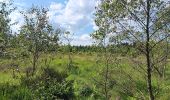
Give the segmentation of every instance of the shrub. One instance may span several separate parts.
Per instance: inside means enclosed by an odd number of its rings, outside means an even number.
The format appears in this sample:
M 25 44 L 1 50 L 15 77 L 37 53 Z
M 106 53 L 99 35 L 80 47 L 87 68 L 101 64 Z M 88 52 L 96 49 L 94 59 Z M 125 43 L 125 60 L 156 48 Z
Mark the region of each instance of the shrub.
M 0 100 L 28 100 L 32 99 L 32 95 L 31 90 L 27 89 L 29 88 L 18 86 L 6 84 L 1 84 L 0 87 Z
M 88 86 L 84 86 L 81 90 L 80 93 L 81 95 L 87 97 L 91 96 L 94 91 L 93 90 L 93 89 Z
M 67 74 L 62 72 L 58 72 L 51 68 L 46 68 L 44 69 L 43 70 L 43 71 L 41 75 L 34 78 L 23 78 L 22 81 L 22 85 L 24 85 L 30 88 L 33 92 L 35 99 L 65 99 L 63 100 L 67 99 L 67 100 L 74 97 L 73 82 L 74 81 L 69 81 L 65 79 L 69 76 Z

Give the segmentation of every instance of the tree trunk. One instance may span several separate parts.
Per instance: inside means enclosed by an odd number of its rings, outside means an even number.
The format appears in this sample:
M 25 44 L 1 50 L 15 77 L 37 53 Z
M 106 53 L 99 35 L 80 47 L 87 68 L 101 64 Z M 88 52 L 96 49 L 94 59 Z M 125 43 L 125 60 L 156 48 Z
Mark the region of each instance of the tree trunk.
M 108 81 L 109 68 L 109 64 L 107 52 L 106 40 L 106 36 L 104 36 L 104 41 L 103 39 L 104 45 L 103 46 L 104 50 L 105 64 L 105 80 L 104 85 L 105 99 L 108 100 L 109 100 L 109 96 L 108 83 L 109 79 Z M 108 33 L 107 31 L 106 33 Z
M 32 75 L 33 75 L 36 69 L 36 54 L 34 54 L 33 57 L 33 68 Z
M 37 42 L 35 45 L 35 50 L 33 54 L 33 65 L 32 76 L 35 74 L 37 65 L 38 58 L 39 54 L 38 56 L 38 51 Z
M 150 0 L 147 0 L 147 20 L 146 24 L 147 22 L 146 27 L 146 33 L 147 37 L 146 44 L 146 53 L 147 67 L 147 82 L 149 94 L 151 100 L 154 100 L 154 98 L 152 86 L 152 72 L 151 65 L 151 61 L 150 57 L 151 59 L 150 54 L 150 42 L 149 44 L 150 40 L 150 33 L 149 29 L 150 17 Z

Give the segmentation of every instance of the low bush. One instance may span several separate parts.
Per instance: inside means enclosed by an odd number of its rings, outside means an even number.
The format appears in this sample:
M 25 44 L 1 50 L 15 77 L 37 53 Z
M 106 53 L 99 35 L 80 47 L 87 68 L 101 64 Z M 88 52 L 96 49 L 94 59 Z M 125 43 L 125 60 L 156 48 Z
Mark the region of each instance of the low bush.
M 74 81 L 69 81 L 65 79 L 69 76 L 67 74 L 62 72 L 58 72 L 51 68 L 46 68 L 44 69 L 43 70 L 43 71 L 41 75 L 33 78 L 22 78 L 22 83 L 20 84 L 27 86 L 25 87 L 29 87 L 33 93 L 35 99 L 45 99 L 49 100 L 54 99 L 62 99 L 66 100 L 70 99 L 74 97 L 73 82 Z
M 22 77 L 21 80 L 21 84 L 19 85 L 1 84 L 0 87 L 0 100 L 37 100 L 50 100 L 61 99 L 68 100 L 74 98 L 74 92 L 73 85 L 73 81 L 69 81 L 65 79 L 69 76 L 68 75 L 62 72 L 58 72 L 51 68 L 45 68 L 39 76 L 29 77 Z

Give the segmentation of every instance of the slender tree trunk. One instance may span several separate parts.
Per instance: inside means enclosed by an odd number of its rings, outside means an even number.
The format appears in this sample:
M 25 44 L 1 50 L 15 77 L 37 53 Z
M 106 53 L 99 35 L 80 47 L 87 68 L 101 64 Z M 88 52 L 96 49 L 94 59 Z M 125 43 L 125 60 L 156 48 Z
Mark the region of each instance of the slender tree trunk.
M 69 56 L 68 54 L 69 58 L 69 66 L 70 68 L 72 63 L 71 52 L 71 44 L 69 42 Z
M 71 48 L 72 50 L 71 45 L 69 40 L 68 49 L 69 49 L 68 52 L 68 69 L 71 70 L 72 68 L 73 61 L 72 60 L 71 51 L 72 53 Z
M 109 70 L 108 61 L 106 61 L 106 66 L 105 79 L 105 96 L 106 100 L 109 100 L 108 93 L 108 74 Z
M 154 98 L 152 86 L 152 72 L 150 54 L 150 42 L 149 44 L 150 40 L 150 33 L 149 35 L 150 31 L 149 29 L 150 17 L 150 0 L 147 0 L 147 17 L 146 32 L 147 37 L 146 44 L 146 53 L 147 67 L 147 79 L 148 89 L 150 97 L 151 100 L 154 100 Z
M 33 54 L 33 67 L 32 74 L 33 76 L 36 70 L 37 65 L 36 67 L 37 64 L 38 56 L 38 51 L 37 42 L 35 45 L 35 50 Z
M 108 91 L 109 93 L 108 88 L 108 83 L 109 79 L 108 81 L 109 68 L 108 55 L 107 56 L 108 51 L 107 53 L 106 39 L 106 36 L 104 36 L 104 41 L 103 39 L 104 44 L 103 45 L 104 51 L 105 65 L 105 80 L 104 85 L 105 99 L 108 100 L 109 100 L 109 94 Z M 107 33 L 107 32 L 106 31 L 106 33 Z
M 32 73 L 33 75 L 36 69 L 36 54 L 34 52 L 33 59 L 33 69 Z

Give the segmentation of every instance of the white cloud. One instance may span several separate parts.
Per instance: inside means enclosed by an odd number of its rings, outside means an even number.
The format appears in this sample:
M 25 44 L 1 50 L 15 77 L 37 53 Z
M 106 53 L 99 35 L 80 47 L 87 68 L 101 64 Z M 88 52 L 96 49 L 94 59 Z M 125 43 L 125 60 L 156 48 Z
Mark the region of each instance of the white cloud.
M 48 16 L 49 14 L 50 20 L 51 22 L 61 26 L 62 27 L 63 27 L 67 30 L 71 31 L 71 33 L 76 33 L 74 34 L 81 33 L 81 29 L 82 30 L 88 26 L 90 26 L 90 25 L 96 29 L 93 19 L 93 15 L 95 10 L 96 3 L 95 1 L 97 0 L 69 0 L 63 4 L 54 2 L 56 3 L 51 3 L 50 7 L 49 11 L 50 9 Z M 93 39 L 88 35 L 90 34 L 84 34 L 80 35 L 80 34 L 78 35 L 74 35 L 70 38 L 72 38 L 71 44 L 74 45 L 89 45 L 93 44 Z M 66 41 L 62 41 L 64 42 L 65 45 L 66 43 Z
M 15 0 L 14 4 L 15 5 L 13 6 L 18 8 L 9 15 L 9 16 L 11 19 L 11 23 L 18 23 L 16 24 L 11 26 L 12 31 L 15 32 L 19 32 L 20 29 L 24 22 L 24 18 L 22 14 L 21 15 L 20 11 L 24 11 L 25 10 L 24 7 L 26 6 L 25 3 L 22 2 L 18 2 L 23 0 Z
M 63 4 L 59 3 L 52 2 L 50 6 L 50 9 L 55 10 L 60 10 L 65 6 Z
M 80 36 L 80 40 L 84 40 L 82 41 L 86 40 L 90 40 L 91 38 L 88 34 L 84 34 Z
M 54 23 L 56 23 L 75 33 L 79 31 L 85 27 L 89 25 L 91 25 L 92 18 L 95 8 L 95 0 L 70 0 L 64 5 L 65 4 L 53 3 L 50 5 L 50 13 L 49 11 L 50 19 L 54 21 L 56 22 Z
M 21 26 L 22 26 L 24 22 L 24 18 L 23 17 L 17 9 L 16 11 L 12 12 L 9 17 L 11 18 L 11 24 L 16 23 L 18 24 L 12 25 L 11 30 L 12 28 L 13 32 L 18 32 L 19 31 Z
M 62 44 L 66 44 L 70 43 L 72 45 L 82 45 L 83 46 L 95 44 L 93 43 L 95 42 L 92 38 L 92 36 L 91 38 L 89 34 L 85 34 L 77 35 L 71 34 L 73 35 L 66 35 L 68 36 L 64 35 L 60 37 L 60 41 Z
M 5 2 L 10 0 L 0 0 L 0 2 Z
M 83 34 L 79 36 L 74 36 L 72 41 L 71 42 L 72 45 L 84 45 L 82 46 L 88 45 L 92 45 L 94 41 L 89 35 L 90 34 Z

